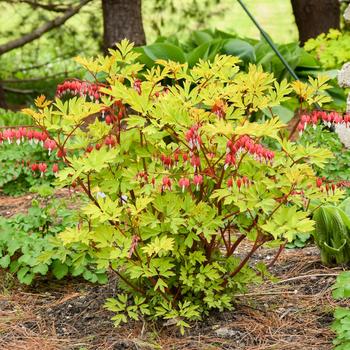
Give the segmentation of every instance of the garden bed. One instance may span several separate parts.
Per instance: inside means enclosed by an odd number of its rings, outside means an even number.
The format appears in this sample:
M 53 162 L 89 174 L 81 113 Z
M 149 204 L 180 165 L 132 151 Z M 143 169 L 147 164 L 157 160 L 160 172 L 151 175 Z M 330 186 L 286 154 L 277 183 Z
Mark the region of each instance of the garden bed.
M 0 216 L 6 217 L 10 217 L 18 213 L 26 213 L 31 206 L 33 199 L 38 198 L 38 195 L 34 194 L 26 194 L 18 196 L 7 196 L 0 192 Z M 80 205 L 78 201 L 71 201 L 70 199 L 73 193 L 77 191 L 65 188 L 55 191 L 54 197 L 58 199 L 67 199 L 68 208 L 73 209 Z M 44 200 L 41 197 L 41 201 L 43 205 L 48 203 L 52 199 L 51 195 Z
M 20 286 L 9 274 L 3 274 L 0 284 L 0 349 L 105 349 L 183 349 L 290 350 L 304 349 L 313 350 L 328 350 L 332 348 L 331 344 L 333 335 L 329 329 L 333 309 L 336 304 L 330 296 L 330 289 L 340 269 L 331 269 L 323 267 L 320 263 L 317 249 L 314 246 L 300 250 L 285 250 L 273 269 L 276 276 L 280 278 L 277 283 L 266 282 L 261 286 L 253 287 L 247 295 L 238 295 L 236 309 L 230 312 L 214 313 L 202 322 L 196 322 L 183 338 L 176 328 L 159 323 L 129 323 L 118 329 L 114 328 L 113 323 L 109 320 L 112 314 L 103 308 L 104 300 L 116 294 L 117 278 L 111 274 L 109 284 L 101 286 L 70 280 L 54 282 L 43 279 L 38 281 L 31 287 Z M 275 251 L 265 248 L 257 258 L 268 261 Z

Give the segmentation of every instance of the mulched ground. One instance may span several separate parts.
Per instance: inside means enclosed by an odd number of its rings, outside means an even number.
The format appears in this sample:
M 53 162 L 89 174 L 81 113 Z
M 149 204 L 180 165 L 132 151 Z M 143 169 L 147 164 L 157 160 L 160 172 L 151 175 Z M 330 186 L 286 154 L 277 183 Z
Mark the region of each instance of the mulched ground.
M 88 349 L 119 350 L 161 349 L 166 350 L 215 350 L 219 349 L 242 350 L 331 350 L 333 335 L 329 327 L 332 321 L 332 312 L 336 304 L 330 296 L 330 288 L 341 268 L 330 269 L 321 265 L 317 249 L 313 246 L 299 250 L 285 250 L 272 270 L 279 279 L 277 283 L 265 282 L 263 285 L 252 287 L 247 295 L 238 295 L 235 311 L 214 313 L 204 321 L 193 324 L 191 329 L 182 337 L 176 328 L 162 324 L 131 322 L 116 330 L 109 318 L 113 315 L 102 307 L 106 298 L 116 295 L 117 278 L 112 273 L 109 284 L 102 286 L 92 285 L 83 281 L 72 280 L 58 281 L 39 280 L 31 287 L 21 286 L 9 273 L 2 271 L 0 275 L 0 350 L 84 350 Z M 264 249 L 255 259 L 269 262 L 276 250 Z M 20 209 L 26 210 L 22 199 Z
M 10 217 L 18 213 L 25 213 L 31 205 L 32 200 L 39 196 L 31 193 L 20 196 L 13 197 L 7 196 L 0 192 L 0 216 L 6 217 Z M 78 204 L 75 199 L 73 202 L 70 198 L 78 191 L 70 189 L 64 188 L 55 192 L 54 197 L 57 198 L 66 199 L 68 204 L 68 208 L 76 208 Z M 45 203 L 50 201 L 53 198 L 49 196 L 49 197 L 40 200 L 43 206 Z

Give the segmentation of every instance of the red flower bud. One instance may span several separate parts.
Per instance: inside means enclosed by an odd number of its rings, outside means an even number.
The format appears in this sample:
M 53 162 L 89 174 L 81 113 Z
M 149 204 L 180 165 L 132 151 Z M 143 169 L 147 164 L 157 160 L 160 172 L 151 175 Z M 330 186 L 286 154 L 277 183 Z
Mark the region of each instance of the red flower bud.
M 316 181 L 316 186 L 319 188 L 322 186 L 323 182 L 321 178 L 317 178 Z
M 137 90 L 137 92 L 140 96 L 142 91 L 141 87 L 142 81 L 138 79 L 137 78 L 134 82 L 133 87 L 136 92 Z
M 39 169 L 39 165 L 35 163 L 34 162 L 31 166 L 31 170 L 34 172 L 38 170 Z
M 163 192 L 166 188 L 167 189 L 171 190 L 172 183 L 170 178 L 168 176 L 164 176 L 166 177 L 163 177 L 162 182 L 162 190 Z
M 200 164 L 200 158 L 196 156 L 192 156 L 191 159 L 191 161 L 190 162 L 194 169 L 194 171 L 198 170 L 196 169 L 199 168 Z
M 59 167 L 57 163 L 55 163 L 54 165 L 53 163 L 52 169 L 53 173 L 57 173 L 59 171 Z
M 66 151 L 61 149 L 60 148 L 57 152 L 57 157 L 62 158 L 66 155 Z
M 107 115 L 105 119 L 105 120 L 108 125 L 112 123 L 112 117 L 109 115 Z

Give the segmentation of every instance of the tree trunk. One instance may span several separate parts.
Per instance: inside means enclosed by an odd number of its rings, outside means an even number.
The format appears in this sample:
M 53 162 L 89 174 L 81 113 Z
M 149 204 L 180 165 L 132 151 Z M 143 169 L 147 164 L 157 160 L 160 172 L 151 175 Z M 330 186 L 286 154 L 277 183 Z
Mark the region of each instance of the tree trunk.
M 104 34 L 103 38 L 104 42 L 104 49 L 107 53 L 107 49 L 113 47 L 118 42 L 126 38 L 135 43 L 136 46 L 145 44 L 145 35 L 142 21 L 141 4 L 141 0 L 102 0 L 103 17 L 104 25 Z
M 3 88 L 1 84 L 0 85 L 0 108 L 7 109 L 8 107 L 6 102 L 5 93 Z
M 339 0 L 291 0 L 292 5 L 295 18 L 299 33 L 299 39 L 302 45 L 309 39 L 317 36 L 322 33 L 327 33 L 331 28 L 340 29 L 340 5 Z

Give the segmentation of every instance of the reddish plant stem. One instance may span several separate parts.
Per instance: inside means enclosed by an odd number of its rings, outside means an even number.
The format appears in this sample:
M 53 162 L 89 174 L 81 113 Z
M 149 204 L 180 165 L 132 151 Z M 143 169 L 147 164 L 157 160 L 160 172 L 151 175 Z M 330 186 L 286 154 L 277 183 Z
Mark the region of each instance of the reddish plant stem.
M 64 141 L 62 145 L 63 150 L 65 145 L 69 139 L 78 128 L 82 125 L 83 125 L 84 121 L 82 121 L 73 128 Z
M 235 251 L 239 245 L 246 237 L 247 236 L 243 234 L 242 233 L 232 245 L 227 253 L 227 257 L 230 257 Z
M 278 259 L 280 255 L 283 251 L 286 245 L 286 241 L 285 243 L 281 244 L 277 253 L 273 259 L 268 266 L 268 268 L 270 268 L 275 264 Z
M 259 242 L 260 237 L 258 235 L 251 250 L 250 251 L 242 261 L 241 259 L 241 261 L 237 268 L 229 274 L 229 277 L 233 278 L 235 276 L 239 273 L 249 260 L 255 252 L 258 249 L 264 244 L 266 240 L 265 239 L 261 239 L 263 240 Z M 222 285 L 225 286 L 227 285 L 228 281 L 228 276 L 224 281 Z
M 230 248 L 230 239 L 228 242 L 225 238 L 225 233 L 226 229 L 221 229 L 220 227 L 219 231 L 220 229 L 220 234 L 223 240 L 223 241 L 227 252 Z
M 266 220 L 267 222 L 280 207 L 286 202 L 288 198 L 294 190 L 295 188 L 295 184 L 293 184 L 288 194 L 284 195 L 284 198 L 279 204 L 269 215 Z
M 114 271 L 122 281 L 123 281 L 130 287 L 136 291 L 142 294 L 142 295 L 146 295 L 146 293 L 141 289 L 135 286 L 123 276 L 117 271 L 114 270 Z
M 212 254 L 213 248 L 215 245 L 216 239 L 215 235 L 214 235 L 211 240 L 209 244 L 208 244 L 206 240 L 206 255 L 207 261 L 210 261 L 211 260 L 211 256 Z
M 235 215 L 240 213 L 240 210 L 237 211 L 229 214 L 228 214 L 224 217 L 224 221 L 225 220 Z

